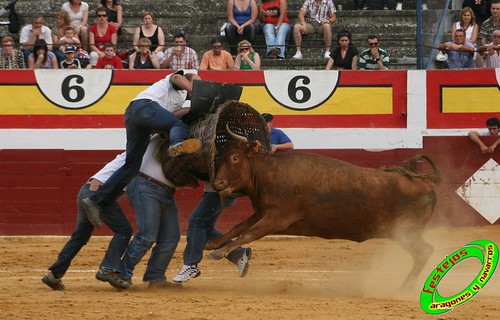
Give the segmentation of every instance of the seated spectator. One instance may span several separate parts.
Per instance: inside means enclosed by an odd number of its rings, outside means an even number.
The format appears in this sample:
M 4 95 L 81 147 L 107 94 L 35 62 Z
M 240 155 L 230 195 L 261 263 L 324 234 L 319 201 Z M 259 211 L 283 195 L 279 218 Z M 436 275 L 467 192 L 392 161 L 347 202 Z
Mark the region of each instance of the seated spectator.
M 55 26 L 51 29 L 52 35 L 52 42 L 54 46 L 54 52 L 57 48 L 58 50 L 58 45 L 57 45 L 60 39 L 64 36 L 65 36 L 66 28 L 71 26 L 74 27 L 71 22 L 69 15 L 66 11 L 61 11 L 55 14 Z
M 117 45 L 117 31 L 115 27 L 107 21 L 108 16 L 105 8 L 99 7 L 96 12 L 98 18 L 98 22 L 89 28 L 89 39 L 91 52 L 90 55 L 90 62 L 92 66 L 96 65 L 98 59 L 104 57 L 104 44 L 111 43 L 115 46 Z
M 239 54 L 237 56 L 235 60 L 234 66 L 235 70 L 260 70 L 260 57 L 258 53 L 254 51 L 250 42 L 246 40 L 244 40 L 238 43 L 238 50 Z
M 452 41 L 454 38 L 455 31 L 460 29 L 465 31 L 466 36 L 466 41 L 472 43 L 475 47 L 478 36 L 479 28 L 475 21 L 475 17 L 474 13 L 470 7 L 466 7 L 462 9 L 460 14 L 459 19 L 456 23 L 452 24 Z
M 76 47 L 72 45 L 67 45 L 64 52 L 65 58 L 66 59 L 60 62 L 61 69 L 80 69 L 81 67 L 79 60 L 75 58 Z
M 358 69 L 363 70 L 388 70 L 390 60 L 388 52 L 380 48 L 380 41 L 378 37 L 374 35 L 369 35 L 367 38 L 367 43 L 369 47 L 360 53 L 359 58 L 358 65 Z
M 121 35 L 121 28 L 123 20 L 123 8 L 121 4 L 120 4 L 118 0 L 101 0 L 97 7 L 101 7 L 105 9 L 108 15 L 108 22 L 116 28 L 118 36 L 119 35 Z
M 48 50 L 48 45 L 44 39 L 39 39 L 34 42 L 33 48 L 33 52 L 29 55 L 28 60 L 28 65 L 29 69 L 58 69 L 58 62 L 55 54 Z
M 281 130 L 273 127 L 272 123 L 274 116 L 268 113 L 264 113 L 262 116 L 266 122 L 268 130 L 270 134 L 271 149 L 269 153 L 273 154 L 279 151 L 283 152 L 288 151 L 294 149 L 294 145 L 290 138 Z
M 370 1 L 368 0 L 363 0 L 362 3 L 362 10 L 369 10 L 370 8 Z M 389 6 L 389 1 L 387 0 L 382 0 L 382 6 L 383 10 L 389 10 L 388 4 Z M 401 4 L 401 9 L 398 10 L 401 10 L 402 8 L 402 2 Z
M 66 46 L 71 45 L 75 47 L 76 48 L 81 47 L 81 44 L 79 38 L 75 36 L 74 30 L 72 26 L 68 26 L 65 31 L 64 36 L 59 39 L 58 43 L 59 47 L 59 51 L 63 54 L 65 53 Z
M 486 124 L 489 133 L 480 133 L 476 131 L 469 131 L 468 135 L 471 141 L 475 142 L 480 148 L 482 153 L 485 154 L 493 153 L 498 145 L 500 144 L 500 138 L 495 141 L 489 148 L 484 143 L 480 138 L 480 135 L 484 135 L 497 136 L 499 135 L 500 124 L 500 120 L 494 117 L 487 119 Z
M 287 0 L 263 0 L 260 13 L 260 19 L 262 23 L 264 23 L 263 31 L 267 47 L 266 54 L 268 57 L 273 59 L 277 58 L 284 59 L 286 50 L 285 43 L 288 36 L 291 30 L 287 13 Z
M 226 26 L 225 33 L 229 45 L 230 51 L 232 56 L 236 56 L 237 52 L 237 45 L 236 47 L 238 36 L 253 43 L 255 41 L 256 31 L 256 27 L 255 23 L 259 13 L 257 4 L 255 0 L 228 0 L 227 9 L 228 25 Z
M 325 48 L 324 58 L 329 58 L 332 38 L 332 29 L 331 25 L 336 22 L 336 9 L 332 0 L 324 0 L 319 3 L 315 0 L 305 0 L 298 14 L 298 23 L 294 25 L 293 32 L 296 48 L 296 52 L 292 59 L 302 59 L 303 57 L 301 51 L 302 37 L 316 33 L 323 36 Z
M 44 25 L 44 20 L 43 16 L 39 14 L 35 14 L 32 18 L 32 23 L 25 26 L 21 29 L 20 40 L 20 44 L 22 45 L 23 53 L 25 59 L 25 63 L 28 64 L 28 57 L 33 51 L 33 46 L 37 39 L 43 39 L 49 51 L 52 51 L 52 34 L 51 29 Z
M 187 46 L 187 41 L 183 33 L 178 33 L 173 36 L 174 46 L 166 50 L 163 60 L 161 63 L 161 68 L 172 69 L 199 69 L 199 63 L 198 56 L 195 50 Z
M 160 62 L 163 60 L 164 53 L 163 53 L 165 42 L 165 37 L 162 28 L 154 24 L 154 18 L 153 13 L 149 12 L 144 12 L 142 15 L 143 24 L 135 29 L 133 43 L 135 51 L 139 51 L 138 43 L 140 38 L 146 38 L 150 40 L 151 44 L 150 50 L 154 52 Z
M 475 68 L 474 55 L 474 45 L 465 39 L 465 32 L 461 29 L 455 30 L 454 41 L 450 41 L 439 45 L 438 49 L 442 50 L 446 50 L 448 57 L 448 65 L 449 69 Z
M 97 69 L 123 69 L 123 64 L 121 60 L 118 56 L 115 55 L 115 48 L 113 44 L 112 43 L 108 43 L 104 45 L 104 56 L 98 59 L 97 63 L 95 67 Z
M 200 70 L 204 71 L 207 70 L 213 70 L 217 71 L 232 70 L 234 69 L 234 62 L 230 53 L 222 49 L 222 39 L 218 36 L 211 39 L 212 49 L 204 53 L 200 66 Z
M 88 3 L 80 0 L 69 0 L 61 5 L 62 10 L 68 13 L 69 17 L 71 20 L 72 24 L 75 28 L 76 34 L 79 38 L 83 44 L 84 49 L 88 50 L 88 25 L 89 11 L 89 7 Z
M 24 61 L 24 57 L 21 51 L 15 48 L 15 42 L 13 38 L 9 36 L 4 36 L 1 41 L 0 56 L 0 69 L 24 69 L 26 66 Z
M 481 45 L 485 45 L 492 41 L 492 35 L 494 31 L 500 28 L 500 0 L 491 0 L 491 4 L 490 8 L 491 16 L 482 23 L 479 33 L 480 43 Z
M 149 39 L 145 38 L 141 38 L 138 42 L 139 51 L 132 53 L 129 58 L 129 69 L 133 70 L 134 69 L 158 69 L 160 66 L 156 53 L 150 49 L 151 43 Z
M 491 1 L 492 0 L 464 0 L 462 6 L 462 8 L 470 7 L 473 11 L 476 18 L 476 22 L 480 27 L 484 21 L 488 19 L 491 15 L 490 9 Z
M 494 41 L 489 44 L 478 47 L 477 51 L 478 59 L 475 61 L 478 61 L 480 56 L 481 62 L 481 66 L 488 68 L 500 68 L 500 29 L 494 31 L 492 37 Z M 484 60 L 484 65 L 483 63 Z
M 340 70 L 357 70 L 357 65 L 359 58 L 359 52 L 357 48 L 353 45 L 351 41 L 352 37 L 350 32 L 344 29 L 340 31 L 337 35 L 337 43 L 338 45 L 335 50 L 332 51 L 326 66 L 326 70 L 333 70 L 331 69 Z

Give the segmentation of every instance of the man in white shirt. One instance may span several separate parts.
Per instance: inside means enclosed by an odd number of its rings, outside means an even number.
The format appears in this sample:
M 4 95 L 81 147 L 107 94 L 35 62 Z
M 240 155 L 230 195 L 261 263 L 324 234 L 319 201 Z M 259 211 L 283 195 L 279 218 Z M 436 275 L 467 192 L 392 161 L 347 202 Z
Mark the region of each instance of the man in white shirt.
M 25 57 L 25 62 L 27 66 L 27 63 L 29 54 L 32 52 L 35 41 L 39 39 L 43 39 L 47 44 L 48 50 L 52 51 L 52 33 L 50 28 L 43 25 L 44 21 L 43 16 L 39 14 L 35 14 L 32 19 L 32 23 L 25 26 L 21 29 L 20 38 L 20 43 L 23 49 L 23 53 Z

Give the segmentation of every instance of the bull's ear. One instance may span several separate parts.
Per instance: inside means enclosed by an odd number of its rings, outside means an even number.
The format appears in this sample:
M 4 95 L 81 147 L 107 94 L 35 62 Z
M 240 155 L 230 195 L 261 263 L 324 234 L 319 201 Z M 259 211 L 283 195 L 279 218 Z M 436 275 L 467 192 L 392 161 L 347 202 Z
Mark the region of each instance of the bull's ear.
M 255 153 L 259 153 L 259 148 L 261 147 L 261 143 L 257 140 L 253 142 L 252 141 L 252 145 L 251 143 L 249 150 L 250 149 Z

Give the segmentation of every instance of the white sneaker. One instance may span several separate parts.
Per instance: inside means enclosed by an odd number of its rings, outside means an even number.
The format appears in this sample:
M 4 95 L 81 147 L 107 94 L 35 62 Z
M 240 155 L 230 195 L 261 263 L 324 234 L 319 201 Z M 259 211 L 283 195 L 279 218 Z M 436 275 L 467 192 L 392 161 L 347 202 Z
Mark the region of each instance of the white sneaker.
M 398 2 L 396 6 L 396 10 L 399 11 L 403 10 L 402 9 L 402 3 L 400 2 Z
M 239 259 L 237 264 L 239 272 L 239 276 L 241 277 L 245 277 L 248 271 L 249 265 L 249 260 L 251 259 L 252 253 L 252 249 L 250 248 L 246 248 L 243 254 L 240 259 Z
M 302 59 L 303 57 L 301 52 L 299 51 L 298 50 L 292 58 L 293 59 Z
M 173 277 L 173 282 L 177 283 L 181 283 L 188 282 L 191 278 L 195 278 L 201 275 L 201 271 L 199 269 L 197 265 L 187 266 L 189 265 L 184 265 L 178 273 L 178 274 Z
M 330 58 L 330 53 L 332 52 L 328 51 L 325 51 L 324 58 Z
M 428 10 L 428 7 L 426 3 L 422 3 L 421 7 L 423 11 L 424 10 Z

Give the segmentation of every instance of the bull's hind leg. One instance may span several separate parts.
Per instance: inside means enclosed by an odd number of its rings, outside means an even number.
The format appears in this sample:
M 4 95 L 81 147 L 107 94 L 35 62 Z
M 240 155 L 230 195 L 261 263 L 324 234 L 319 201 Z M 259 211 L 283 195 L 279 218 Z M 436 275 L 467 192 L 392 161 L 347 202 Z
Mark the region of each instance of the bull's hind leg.
M 255 213 L 247 219 L 233 227 L 232 229 L 225 234 L 217 238 L 211 240 L 207 242 L 205 246 L 205 250 L 212 250 L 217 249 L 234 238 L 240 236 L 243 232 L 243 231 L 247 230 L 257 222 L 261 217 L 259 214 Z

